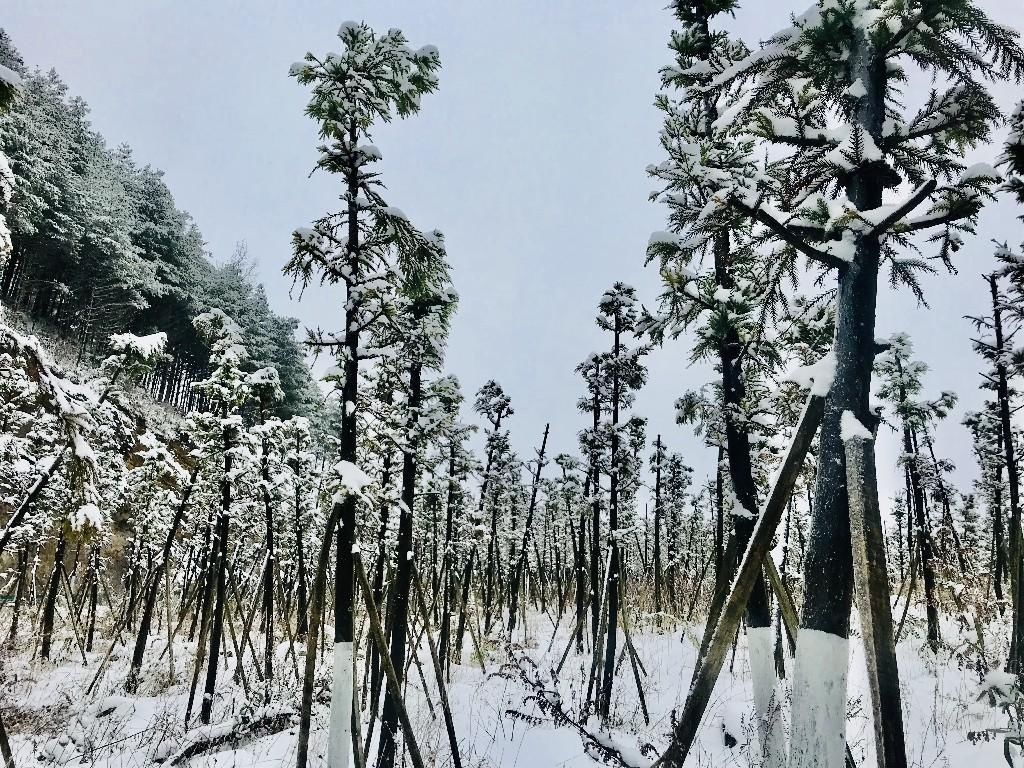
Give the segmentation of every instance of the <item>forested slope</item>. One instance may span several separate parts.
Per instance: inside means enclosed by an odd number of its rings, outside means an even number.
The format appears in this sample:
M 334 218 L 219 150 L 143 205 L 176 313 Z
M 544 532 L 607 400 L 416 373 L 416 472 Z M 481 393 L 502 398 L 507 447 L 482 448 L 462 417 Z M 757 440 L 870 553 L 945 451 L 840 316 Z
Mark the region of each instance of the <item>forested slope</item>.
M 131 332 L 140 335 L 161 331 L 168 334 L 168 357 L 143 384 L 159 400 L 187 409 L 191 383 L 204 377 L 209 357 L 190 320 L 211 307 L 221 308 L 241 325 L 254 367 L 273 365 L 280 373 L 285 398 L 279 409 L 282 415 L 305 413 L 320 399 L 295 336 L 298 321 L 273 313 L 262 286 L 255 284 L 243 241 L 233 254 L 210 255 L 205 249 L 202 234 L 190 215 L 178 207 L 161 171 L 136 160 L 129 145 L 112 146 L 90 126 L 88 104 L 72 94 L 57 72 L 32 67 L 23 60 L 9 36 L 0 29 L 0 64 L 20 76 L 22 88 L 10 111 L 0 117 L 0 151 L 7 157 L 13 191 L 8 219 L 12 251 L 0 274 L 0 298 L 7 307 L 22 310 L 36 321 L 49 325 L 76 342 L 79 357 L 102 356 L 110 333 Z

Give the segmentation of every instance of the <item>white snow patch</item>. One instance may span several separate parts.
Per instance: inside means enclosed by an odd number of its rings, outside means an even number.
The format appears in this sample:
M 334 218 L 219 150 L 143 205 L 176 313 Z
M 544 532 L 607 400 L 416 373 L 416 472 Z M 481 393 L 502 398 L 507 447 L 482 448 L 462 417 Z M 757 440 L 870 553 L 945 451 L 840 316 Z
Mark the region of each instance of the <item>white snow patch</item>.
M 830 389 L 835 377 L 837 361 L 834 352 L 830 351 L 816 363 L 794 369 L 785 376 L 785 380 L 794 382 L 803 388 L 809 389 L 810 394 L 825 397 Z
M 818 630 L 801 628 L 797 640 L 792 699 L 792 717 L 789 768 L 830 768 L 844 765 L 845 755 L 847 678 L 849 662 L 849 641 L 845 638 Z
M 961 184 L 971 180 L 984 178 L 996 180 L 1002 178 L 1001 174 L 991 165 L 983 162 L 979 162 L 967 168 L 961 175 L 959 181 Z
M 387 217 L 405 221 L 409 221 L 407 215 L 399 208 L 391 206 L 382 207 L 382 211 Z
M 86 503 L 77 509 L 73 514 L 71 518 L 72 527 L 76 530 L 83 530 L 87 525 L 98 530 L 102 528 L 103 524 L 103 517 L 101 512 L 95 504 L 91 503 Z
M 851 411 L 847 410 L 841 414 L 841 438 L 844 443 L 855 438 L 861 438 L 869 441 L 873 437 L 870 431 Z
M 166 347 L 167 341 L 167 335 L 163 331 L 140 337 L 130 333 L 114 334 L 110 335 L 110 345 L 112 350 L 117 353 L 132 353 L 149 360 L 162 353 Z
M 845 89 L 844 93 L 856 99 L 863 98 L 867 92 L 863 82 L 861 78 L 857 78 L 852 84 Z
M 765 768 L 782 768 L 785 762 L 785 735 L 782 722 L 781 701 L 774 661 L 774 649 L 775 635 L 772 627 L 747 627 L 747 641 L 755 709 Z
M 351 725 L 353 677 L 353 655 L 351 642 L 336 642 L 334 646 L 333 672 L 328 741 L 328 768 L 348 768 L 351 764 Z
M 335 471 L 338 476 L 343 490 L 352 493 L 358 494 L 362 492 L 363 488 L 371 483 L 372 479 L 362 470 L 354 464 L 346 460 L 341 460 L 335 466 Z
M 20 75 L 14 71 L 3 65 L 0 65 L 0 81 L 2 81 L 13 87 L 20 87 L 22 81 Z

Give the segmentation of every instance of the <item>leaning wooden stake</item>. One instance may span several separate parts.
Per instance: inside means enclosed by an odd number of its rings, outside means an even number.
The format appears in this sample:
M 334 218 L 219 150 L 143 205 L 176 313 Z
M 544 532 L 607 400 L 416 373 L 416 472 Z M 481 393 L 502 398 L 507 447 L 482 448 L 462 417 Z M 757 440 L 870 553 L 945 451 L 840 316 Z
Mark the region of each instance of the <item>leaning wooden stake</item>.
M 454 768 L 462 768 L 462 763 L 442 668 L 430 626 L 429 610 L 426 603 L 425 596 L 418 568 L 414 566 L 413 573 L 414 584 L 417 594 L 417 603 L 419 607 L 432 660 L 440 702 L 445 722 Z
M 693 743 L 734 635 L 738 629 L 750 594 L 756 579 L 760 577 L 764 560 L 772 548 L 773 539 L 811 443 L 821 421 L 824 405 L 824 397 L 812 394 L 808 398 L 791 443 L 765 505 L 756 523 L 747 548 L 737 570 L 733 584 L 719 617 L 704 660 L 694 678 L 683 709 L 674 729 L 672 742 L 655 766 L 681 768 Z
M 12 752 L 5 727 L 3 723 L 2 717 L 0 717 L 0 756 L 3 757 L 5 768 L 15 768 L 15 765 Z
M 798 613 L 792 595 L 782 579 L 772 558 L 768 555 L 764 560 L 764 573 L 778 601 L 780 614 L 786 633 L 791 653 L 795 653 L 796 640 L 799 624 Z
M 844 442 L 854 571 L 855 589 L 859 604 L 870 692 L 872 697 L 877 761 L 878 768 L 906 768 L 907 763 L 898 668 L 895 649 L 885 548 L 877 494 L 874 440 L 865 427 L 847 436 Z M 854 418 L 845 412 L 844 419 Z
M 363 593 L 364 600 L 369 619 L 371 634 L 378 648 L 390 690 L 398 706 L 399 718 L 404 731 L 406 747 L 415 768 L 424 768 L 424 764 L 402 696 L 402 691 L 392 664 L 387 643 L 373 599 L 371 590 L 359 552 L 352 552 L 354 568 Z

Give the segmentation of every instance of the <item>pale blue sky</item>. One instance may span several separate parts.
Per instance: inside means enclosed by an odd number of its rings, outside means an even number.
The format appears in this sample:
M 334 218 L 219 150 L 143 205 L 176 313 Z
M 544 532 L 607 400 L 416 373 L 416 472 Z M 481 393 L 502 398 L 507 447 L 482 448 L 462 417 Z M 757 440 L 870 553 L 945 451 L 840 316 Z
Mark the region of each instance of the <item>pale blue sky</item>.
M 236 241 L 245 239 L 276 310 L 326 328 L 340 326 L 338 291 L 309 291 L 300 303 L 288 299 L 289 284 L 280 275 L 293 230 L 336 205 L 337 185 L 328 176 L 307 177 L 316 155 L 314 125 L 302 114 L 307 92 L 285 74 L 306 50 L 321 52 L 337 47 L 336 28 L 346 18 L 404 30 L 413 46 L 436 44 L 443 58 L 439 92 L 424 98 L 421 114 L 378 130 L 388 202 L 403 209 L 418 226 L 444 230 L 461 302 L 449 349 L 449 369 L 458 375 L 469 397 L 486 378 L 497 378 L 511 395 L 517 413 L 510 422 L 514 445 L 526 456 L 550 419 L 554 451 L 576 450 L 575 431 L 584 424 L 574 406 L 582 385 L 572 369 L 591 350 L 606 343 L 592 321 L 597 298 L 617 278 L 635 285 L 644 301 L 653 302 L 659 289 L 655 273 L 642 267 L 648 233 L 664 227 L 664 210 L 646 200 L 652 186 L 643 169 L 660 158 L 657 137 L 660 117 L 652 105 L 673 19 L 661 0 L 509 2 L 305 1 L 104 0 L 100 3 L 48 0 L 7 0 L 2 21 L 30 65 L 55 68 L 93 110 L 93 123 L 112 143 L 129 142 L 139 161 L 163 168 L 178 203 L 195 217 L 215 258 L 229 256 Z M 967 243 L 958 258 L 960 277 L 938 276 L 925 280 L 932 310 L 916 309 L 912 296 L 887 292 L 880 303 L 879 336 L 903 329 L 912 335 L 919 355 L 934 368 L 926 381 L 931 390 L 955 389 L 967 406 L 977 406 L 977 364 L 962 315 L 984 311 L 987 291 L 979 276 L 990 265 L 990 238 L 1024 241 L 1024 231 L 1011 205 L 1002 204 L 984 213 L 978 238 Z M 701 476 L 712 470 L 713 458 L 688 431 L 674 424 L 673 399 L 706 380 L 707 372 L 688 367 L 685 342 L 676 342 L 650 356 L 650 383 L 638 399 L 637 411 L 650 418 L 650 438 L 660 431 L 670 448 L 684 451 Z M 808 0 L 748 0 L 731 27 L 750 44 L 785 25 L 789 10 L 803 9 Z M 968 435 L 959 424 L 962 406 L 939 433 L 938 449 L 961 464 L 960 479 L 974 476 Z M 982 3 L 997 20 L 1020 27 L 1024 21 L 1020 0 L 986 0 Z M 894 487 L 894 442 L 884 438 L 879 452 L 883 490 Z M 1009 108 L 1019 89 L 996 88 L 999 104 Z M 994 149 L 976 158 L 992 160 Z

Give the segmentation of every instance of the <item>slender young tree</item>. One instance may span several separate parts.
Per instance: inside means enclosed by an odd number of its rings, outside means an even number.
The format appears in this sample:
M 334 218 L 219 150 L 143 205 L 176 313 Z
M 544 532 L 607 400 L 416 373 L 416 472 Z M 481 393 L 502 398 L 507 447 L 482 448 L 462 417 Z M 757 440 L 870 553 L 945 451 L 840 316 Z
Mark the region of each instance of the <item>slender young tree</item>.
M 248 384 L 241 367 L 249 357 L 241 341 L 241 328 L 219 308 L 195 317 L 193 322 L 198 332 L 208 341 L 213 369 L 207 379 L 193 386 L 208 401 L 210 408 L 204 420 L 206 429 L 220 440 L 219 450 L 222 462 L 222 472 L 219 480 L 220 492 L 220 505 L 213 530 L 210 563 L 207 570 L 204 602 L 210 612 L 208 664 L 200 713 L 201 723 L 210 724 L 214 702 L 227 604 L 228 539 L 230 535 L 234 480 L 233 469 L 242 426 L 239 408 L 249 396 Z
M 653 504 L 653 567 L 655 606 L 655 611 L 660 615 L 663 609 L 662 597 L 663 581 L 661 531 L 663 526 L 662 505 L 662 476 L 666 458 L 666 451 L 661 439 L 661 435 L 657 435 L 655 442 L 653 455 L 650 460 L 651 468 L 655 476 L 655 480 Z
M 290 68 L 290 75 L 313 90 L 306 112 L 317 124 L 322 143 L 317 168 L 341 176 L 341 210 L 318 219 L 311 229 L 297 230 L 293 237 L 293 255 L 284 270 L 304 287 L 315 280 L 345 286 L 344 329 L 340 334 L 310 333 L 310 344 L 336 352 L 342 369 L 342 409 L 338 459 L 345 464 L 357 467 L 360 336 L 378 319 L 381 304 L 376 298 L 380 280 L 396 252 L 408 279 L 417 280 L 420 266 L 429 271 L 441 256 L 435 240 L 418 233 L 400 209 L 386 205 L 380 193 L 382 186 L 374 166 L 382 155 L 370 142 L 374 124 L 417 113 L 422 95 L 436 90 L 440 58 L 433 45 L 412 51 L 400 29 L 378 34 L 364 23 L 346 22 L 337 31 L 344 50 L 319 57 L 311 53 Z M 316 656 L 315 649 L 326 593 L 325 573 L 329 557 L 329 540 L 336 534 L 334 661 L 328 758 L 329 768 L 347 768 L 351 761 L 352 663 L 354 575 L 352 549 L 356 541 L 356 496 L 350 493 L 338 497 L 328 518 L 325 545 L 321 547 L 314 580 L 297 753 L 297 768 L 306 768 Z
M 752 417 L 760 402 L 759 375 L 777 365 L 778 353 L 765 338 L 766 323 L 776 311 L 782 281 L 792 274 L 787 260 L 764 260 L 752 245 L 749 223 L 739 216 L 724 217 L 700 236 L 687 238 L 705 210 L 733 185 L 751 180 L 756 172 L 750 135 L 729 130 L 729 113 L 742 106 L 743 93 L 724 92 L 721 104 L 711 93 L 716 73 L 746 54 L 746 48 L 711 28 L 717 16 L 732 12 L 736 2 L 677 2 L 673 8 L 681 27 L 670 40 L 676 63 L 662 70 L 663 92 L 655 101 L 666 116 L 660 139 L 668 158 L 648 170 L 665 188 L 653 197 L 668 204 L 673 232 L 654 233 L 648 247 L 648 260 L 658 259 L 666 289 L 662 297 L 662 315 L 648 320 L 656 337 L 677 336 L 687 328 L 697 331 L 693 359 L 713 359 L 720 377 L 712 391 L 717 402 L 703 410 L 714 414 L 719 424 L 706 430 L 715 437 L 721 454 L 719 482 L 733 522 L 736 558 L 745 551 L 758 514 L 757 466 L 752 436 L 758 429 Z M 746 622 L 761 746 L 769 765 L 780 766 L 786 755 L 772 660 L 772 617 L 766 581 L 757 579 L 747 605 Z M 723 562 L 717 572 L 716 591 L 701 648 L 705 651 L 729 584 L 733 562 Z M 697 403 L 692 395 L 682 401 L 681 418 L 692 421 Z
M 620 526 L 620 499 L 625 463 L 622 447 L 624 426 L 620 421 L 623 409 L 629 408 L 646 379 L 646 370 L 640 360 L 649 348 L 638 339 L 638 323 L 640 316 L 635 289 L 617 281 L 599 300 L 597 321 L 598 327 L 612 335 L 611 354 L 601 355 L 601 373 L 608 381 L 610 420 L 608 426 L 609 472 L 608 569 L 603 589 L 607 615 L 607 631 L 605 639 L 604 660 L 599 698 L 599 713 L 605 720 L 609 717 L 617 656 L 620 591 L 623 571 L 622 552 L 626 530 Z
M 900 249 L 911 245 L 915 232 L 926 232 L 938 246 L 937 258 L 946 263 L 960 244 L 960 232 L 971 231 L 978 210 L 990 193 L 995 174 L 988 166 L 963 166 L 964 151 L 986 140 L 1000 115 L 982 80 L 1022 77 L 1024 58 L 1012 32 L 989 19 L 973 2 L 947 1 L 909 2 L 897 8 L 878 2 L 821 3 L 717 80 L 724 85 L 748 78 L 759 78 L 747 114 L 761 136 L 791 153 L 772 165 L 773 182 L 739 189 L 724 202 L 760 223 L 772 238 L 816 264 L 837 271 L 835 372 L 826 396 L 810 542 L 805 565 L 805 600 L 796 658 L 790 766 L 837 765 L 842 759 L 845 713 L 847 638 L 852 586 L 846 470 L 840 422 L 848 411 L 862 424 L 875 424 L 868 397 L 876 347 L 874 337 L 878 273 L 887 264 L 893 284 L 904 284 L 921 297 L 914 271 L 927 263 L 899 257 Z M 930 70 L 941 82 L 916 113 L 905 118 L 898 95 L 913 67 Z M 883 190 L 904 187 L 898 203 L 883 206 Z

